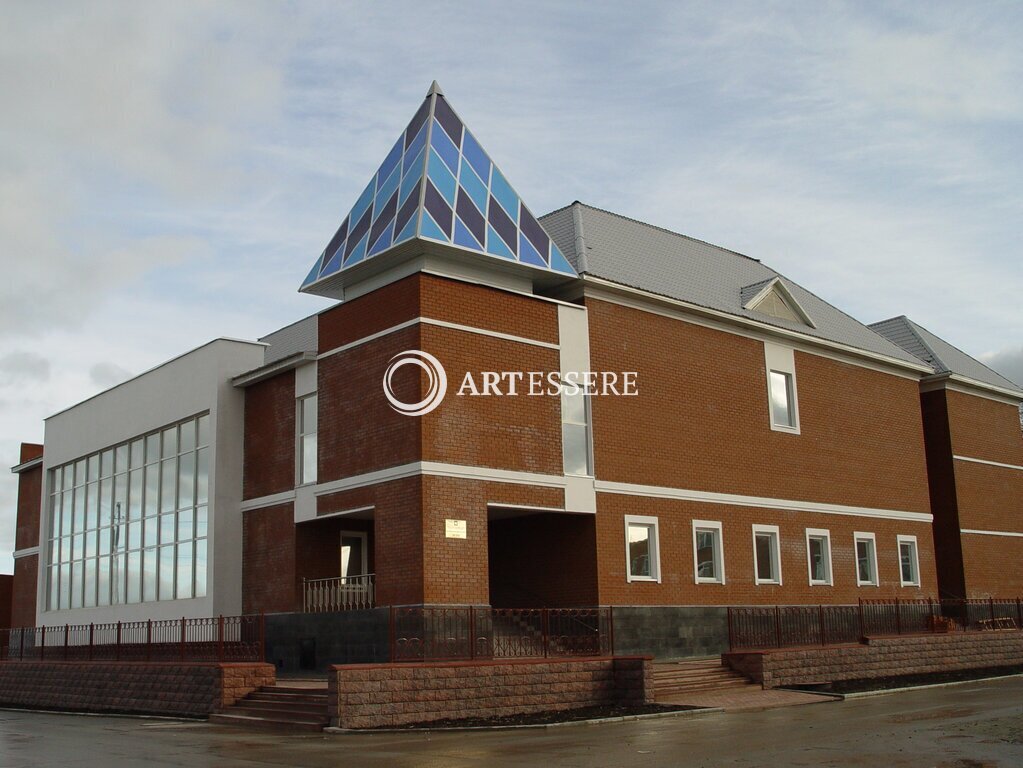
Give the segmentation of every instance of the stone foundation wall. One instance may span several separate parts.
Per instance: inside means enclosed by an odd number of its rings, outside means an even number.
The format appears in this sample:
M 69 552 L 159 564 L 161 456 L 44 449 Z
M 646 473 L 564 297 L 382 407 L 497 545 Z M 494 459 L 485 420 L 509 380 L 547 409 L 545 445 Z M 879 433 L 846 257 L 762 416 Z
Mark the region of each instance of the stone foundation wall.
M 0 661 L 0 705 L 30 708 L 201 717 L 230 705 L 262 685 L 272 685 L 276 679 L 273 665 L 254 663 L 189 663 Z
M 764 688 L 823 683 L 845 680 L 871 679 L 973 669 L 993 669 L 1023 664 L 1023 631 L 938 634 L 880 638 L 869 638 L 864 644 L 815 648 L 788 649 L 727 653 L 722 658 L 728 666 L 762 684 Z
M 653 703 L 652 659 L 648 657 L 608 657 L 579 660 L 524 660 L 340 666 L 332 667 L 328 678 L 331 725 L 347 728 L 391 727 L 451 718 L 479 718 L 568 709 L 620 702 Z

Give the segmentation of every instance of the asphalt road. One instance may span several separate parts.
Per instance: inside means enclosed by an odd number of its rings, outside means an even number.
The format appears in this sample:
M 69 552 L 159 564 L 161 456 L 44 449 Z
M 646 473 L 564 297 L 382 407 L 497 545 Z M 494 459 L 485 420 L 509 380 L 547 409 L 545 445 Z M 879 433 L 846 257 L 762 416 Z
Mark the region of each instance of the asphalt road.
M 948 768 L 1023 767 L 1023 677 L 939 689 L 921 690 L 876 697 L 735 714 L 716 714 L 697 719 L 667 719 L 510 731 L 293 736 L 250 732 L 198 722 L 49 714 L 0 710 L 0 767 L 13 768 L 68 766 L 184 766 L 188 768 L 278 766 L 363 768 L 525 766 L 598 768 L 604 766 L 865 766 Z

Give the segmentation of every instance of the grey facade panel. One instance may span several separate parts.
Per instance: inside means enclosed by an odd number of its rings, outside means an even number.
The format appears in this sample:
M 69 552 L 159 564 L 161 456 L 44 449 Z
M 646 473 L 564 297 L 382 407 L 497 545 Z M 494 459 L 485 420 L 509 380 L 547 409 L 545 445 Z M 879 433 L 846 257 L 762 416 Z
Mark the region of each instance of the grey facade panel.
M 260 341 L 271 345 L 265 349 L 264 365 L 274 362 L 300 352 L 318 352 L 318 315 L 312 315 L 263 337 Z

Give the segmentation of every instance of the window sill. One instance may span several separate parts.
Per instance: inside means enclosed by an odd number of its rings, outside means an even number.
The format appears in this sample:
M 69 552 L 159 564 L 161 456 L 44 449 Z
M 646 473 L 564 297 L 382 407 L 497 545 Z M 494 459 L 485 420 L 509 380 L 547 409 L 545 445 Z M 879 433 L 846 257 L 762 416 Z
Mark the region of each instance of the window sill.
M 879 587 L 879 583 L 875 582 L 861 582 L 857 581 L 857 587 Z
M 755 586 L 782 586 L 782 582 L 779 580 L 755 580 Z
M 772 431 L 787 433 L 796 435 L 800 434 L 800 427 L 794 427 L 779 425 L 772 423 L 771 428 Z
M 809 584 L 811 587 L 816 586 L 833 586 L 833 583 L 830 581 L 810 581 Z
M 627 583 L 632 583 L 636 582 L 643 583 L 660 583 L 660 578 L 656 577 L 635 576 L 627 576 Z
M 724 585 L 725 583 L 724 579 L 697 578 L 694 582 L 698 585 Z

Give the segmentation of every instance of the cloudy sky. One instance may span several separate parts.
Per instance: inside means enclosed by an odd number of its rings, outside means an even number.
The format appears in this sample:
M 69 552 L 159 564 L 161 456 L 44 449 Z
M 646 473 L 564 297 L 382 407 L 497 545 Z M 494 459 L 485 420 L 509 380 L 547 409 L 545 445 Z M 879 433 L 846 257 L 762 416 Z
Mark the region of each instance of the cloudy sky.
M 218 335 L 254 338 L 327 305 L 295 290 L 434 80 L 538 215 L 578 199 L 756 256 L 867 323 L 902 313 L 1023 383 L 1023 242 L 1023 7 L 1018 3 L 599 3 L 94 2 L 9 2 L 0 29 L 0 408 L 0 456 L 7 466 L 17 463 L 19 441 L 42 441 L 44 417 Z M 16 480 L 0 475 L 0 572 L 11 571 Z

